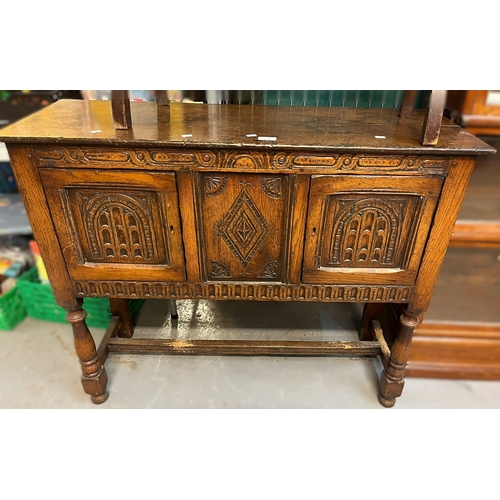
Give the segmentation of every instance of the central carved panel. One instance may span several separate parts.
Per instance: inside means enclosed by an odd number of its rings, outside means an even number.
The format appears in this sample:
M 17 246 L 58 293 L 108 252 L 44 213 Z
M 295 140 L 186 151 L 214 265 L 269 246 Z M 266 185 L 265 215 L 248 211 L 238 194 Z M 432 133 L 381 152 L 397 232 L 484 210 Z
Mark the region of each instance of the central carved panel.
M 221 234 L 231 250 L 245 268 L 258 249 L 263 243 L 269 231 L 268 225 L 247 190 L 245 185 L 242 190 L 222 222 L 220 229 Z
M 287 229 L 286 225 L 289 193 L 287 176 L 238 173 L 216 174 L 199 174 L 199 210 L 201 222 L 201 239 L 204 243 L 203 258 L 204 275 L 207 280 L 283 281 L 283 266 Z

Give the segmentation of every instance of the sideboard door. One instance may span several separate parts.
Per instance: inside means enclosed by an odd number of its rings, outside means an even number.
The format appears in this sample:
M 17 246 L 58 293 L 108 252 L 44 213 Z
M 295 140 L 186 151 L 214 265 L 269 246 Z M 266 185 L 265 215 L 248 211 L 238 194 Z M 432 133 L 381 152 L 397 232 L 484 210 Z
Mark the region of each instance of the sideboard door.
M 201 223 L 202 257 L 204 281 L 256 281 L 281 282 L 285 281 L 286 265 L 287 225 L 289 221 L 290 190 L 289 185 L 290 176 L 246 173 L 203 173 L 199 176 L 198 203 Z
M 120 171 L 76 169 L 44 168 L 40 171 L 48 202 L 70 276 L 79 280 L 138 280 L 185 281 L 185 271 L 175 174 L 168 172 Z
M 304 283 L 345 284 L 393 284 L 410 285 L 414 283 L 432 221 L 443 179 L 439 176 L 431 177 L 395 176 L 319 175 L 312 177 L 306 231 L 304 261 L 302 277 Z

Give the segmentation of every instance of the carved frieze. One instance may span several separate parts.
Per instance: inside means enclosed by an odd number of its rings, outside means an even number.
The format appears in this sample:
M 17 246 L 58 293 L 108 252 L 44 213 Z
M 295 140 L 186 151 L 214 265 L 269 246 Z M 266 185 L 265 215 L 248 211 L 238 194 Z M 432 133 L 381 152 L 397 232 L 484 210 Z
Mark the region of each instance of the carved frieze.
M 286 171 L 316 169 L 354 173 L 385 172 L 446 172 L 450 163 L 450 159 L 437 156 L 394 155 L 386 154 L 379 155 L 357 154 L 313 154 L 289 152 L 273 152 L 254 150 L 223 151 L 215 150 L 185 150 L 129 148 L 77 147 L 59 145 L 54 147 L 40 146 L 36 150 L 40 166 L 103 166 L 123 167 L 136 166 L 148 168 L 155 167 L 169 167 L 173 169 L 182 169 L 191 168 L 196 169 L 215 168 L 219 170 L 251 171 L 256 170 L 279 170 Z
M 273 158 L 273 164 L 275 168 L 286 169 L 290 169 L 308 167 L 325 167 L 325 169 L 345 172 L 356 171 L 363 173 L 370 171 L 415 171 L 419 170 L 432 169 L 444 171 L 448 168 L 449 158 L 428 158 L 415 156 L 383 155 L 380 156 L 359 154 L 355 155 L 351 154 L 335 154 L 328 156 L 309 155 L 290 153 L 276 153 Z
M 63 166 L 67 165 L 74 166 L 94 165 L 100 167 L 110 163 L 113 167 L 126 166 L 138 166 L 142 167 L 151 166 L 194 167 L 212 167 L 216 165 L 218 157 L 216 152 L 208 151 L 179 152 L 166 150 L 144 149 L 127 149 L 123 148 L 117 149 L 112 148 L 106 149 L 91 147 L 70 147 L 58 146 L 56 147 L 38 147 L 36 151 L 41 166 Z
M 409 301 L 413 287 L 392 285 L 382 286 L 352 285 L 291 285 L 247 283 L 193 283 L 110 281 L 75 281 L 75 292 L 78 297 L 88 297 L 97 296 L 131 298 L 198 299 L 237 300 L 273 300 L 339 302 L 392 302 L 405 303 Z

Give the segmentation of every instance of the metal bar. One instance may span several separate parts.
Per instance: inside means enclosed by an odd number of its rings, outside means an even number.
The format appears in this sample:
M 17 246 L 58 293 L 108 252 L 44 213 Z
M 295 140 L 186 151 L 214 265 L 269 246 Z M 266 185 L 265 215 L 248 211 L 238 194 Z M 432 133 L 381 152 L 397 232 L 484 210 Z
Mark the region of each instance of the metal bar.
M 176 301 L 175 299 L 171 299 L 169 300 L 170 306 L 171 318 L 174 319 L 178 319 L 178 315 Z

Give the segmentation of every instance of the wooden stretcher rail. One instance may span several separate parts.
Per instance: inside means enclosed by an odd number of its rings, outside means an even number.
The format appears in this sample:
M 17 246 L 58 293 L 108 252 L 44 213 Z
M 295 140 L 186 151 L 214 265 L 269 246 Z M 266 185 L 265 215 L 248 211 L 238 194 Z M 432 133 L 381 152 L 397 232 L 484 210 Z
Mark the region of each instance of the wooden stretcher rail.
M 203 340 L 141 339 L 109 338 L 108 348 L 110 353 L 135 354 L 183 354 L 206 355 L 249 355 L 253 356 L 272 355 L 305 356 L 322 356 L 326 355 L 347 356 L 369 356 L 380 355 L 381 350 L 379 341 L 250 341 L 228 340 Z
M 119 316 L 112 316 L 111 320 L 103 338 L 97 350 L 97 356 L 101 364 L 104 364 L 108 356 L 109 352 L 108 345 L 111 338 L 116 337 L 122 325 L 121 321 Z

